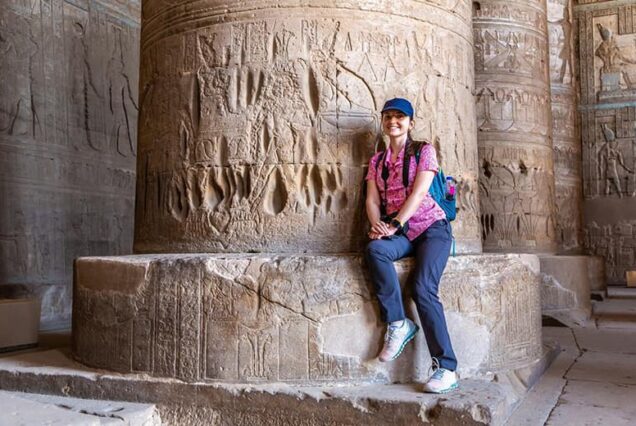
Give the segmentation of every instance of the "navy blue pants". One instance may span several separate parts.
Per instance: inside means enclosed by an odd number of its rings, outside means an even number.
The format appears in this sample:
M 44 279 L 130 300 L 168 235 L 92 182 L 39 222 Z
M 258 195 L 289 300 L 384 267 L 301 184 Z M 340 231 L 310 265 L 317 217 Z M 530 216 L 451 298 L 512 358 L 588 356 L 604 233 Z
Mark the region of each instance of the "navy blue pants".
M 457 363 L 448 332 L 442 305 L 438 296 L 439 283 L 448 259 L 452 242 L 452 232 L 449 222 L 444 219 L 436 222 L 412 242 L 404 236 L 393 236 L 389 239 L 372 240 L 367 246 L 365 255 L 379 301 L 382 318 L 386 323 L 406 319 L 400 286 L 393 262 L 404 257 L 415 256 L 416 264 L 413 276 L 413 296 L 431 356 L 438 359 L 441 368 L 456 371 Z

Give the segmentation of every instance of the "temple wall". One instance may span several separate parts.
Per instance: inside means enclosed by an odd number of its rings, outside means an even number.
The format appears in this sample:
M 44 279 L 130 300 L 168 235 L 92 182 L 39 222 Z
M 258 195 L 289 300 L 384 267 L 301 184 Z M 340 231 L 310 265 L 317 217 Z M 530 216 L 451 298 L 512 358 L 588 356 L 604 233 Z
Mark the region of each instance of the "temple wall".
M 605 257 L 607 281 L 611 284 L 625 283 L 625 270 L 636 269 L 636 190 L 636 29 L 636 7 L 631 2 L 619 1 L 578 1 L 574 8 L 574 14 L 579 41 L 578 48 L 580 91 L 580 107 L 582 142 L 582 168 L 584 203 L 584 236 L 586 248 L 589 252 Z
M 144 1 L 141 58 L 141 102 L 135 240 L 135 252 L 349 252 L 359 250 L 365 242 L 367 226 L 363 200 L 365 167 L 379 142 L 379 110 L 386 99 L 398 96 L 411 98 L 416 110 L 416 137 L 441 137 L 438 153 L 446 174 L 456 176 L 460 185 L 459 216 L 453 226 L 459 253 L 481 253 L 478 218 L 477 151 L 474 120 L 471 18 L 470 1 L 406 1 L 396 4 L 377 0 L 362 2 L 324 0 L 308 3 L 300 0 L 262 1 L 255 7 L 239 1 L 184 1 L 174 8 L 163 1 Z
M 72 271 L 73 260 L 79 256 L 129 253 L 132 246 L 138 79 L 139 1 L 116 1 L 10 0 L 0 3 L 0 194 L 0 297 L 35 295 L 42 298 L 42 327 L 49 328 L 64 325 L 70 322 Z
M 575 57 L 572 0 L 548 0 L 548 21 L 552 124 L 554 159 L 556 214 L 556 237 L 559 253 L 580 253 L 583 247 L 582 236 L 582 204 L 583 200 L 581 173 L 581 144 L 577 110 L 577 89 L 574 74 Z
M 476 96 L 480 173 L 481 220 L 484 251 L 505 252 L 538 252 L 547 253 L 556 252 L 554 175 L 549 67 L 548 36 L 546 2 L 542 0 L 507 1 L 486 0 L 473 3 L 473 10 Z

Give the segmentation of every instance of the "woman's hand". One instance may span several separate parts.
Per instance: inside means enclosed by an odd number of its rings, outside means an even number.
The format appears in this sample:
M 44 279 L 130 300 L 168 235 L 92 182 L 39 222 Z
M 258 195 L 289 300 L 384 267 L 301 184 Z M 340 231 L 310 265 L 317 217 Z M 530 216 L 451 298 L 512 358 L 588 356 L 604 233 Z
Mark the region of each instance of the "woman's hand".
M 380 239 L 384 237 L 389 237 L 393 235 L 397 232 L 397 228 L 394 227 L 381 221 L 379 221 L 373 225 L 371 230 L 368 234 L 370 239 Z
M 382 236 L 386 235 L 386 234 L 389 230 L 390 226 L 386 223 L 380 220 L 373 224 L 372 223 L 371 231 Z

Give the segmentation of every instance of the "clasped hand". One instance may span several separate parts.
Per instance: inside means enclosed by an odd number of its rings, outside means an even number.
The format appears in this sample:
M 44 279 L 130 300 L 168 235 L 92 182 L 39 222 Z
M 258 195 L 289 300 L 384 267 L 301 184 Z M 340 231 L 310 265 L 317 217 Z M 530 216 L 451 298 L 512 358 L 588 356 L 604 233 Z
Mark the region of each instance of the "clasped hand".
M 375 240 L 380 239 L 384 237 L 389 237 L 393 235 L 397 232 L 397 228 L 394 227 L 380 220 L 372 225 L 371 229 L 368 235 L 370 239 Z

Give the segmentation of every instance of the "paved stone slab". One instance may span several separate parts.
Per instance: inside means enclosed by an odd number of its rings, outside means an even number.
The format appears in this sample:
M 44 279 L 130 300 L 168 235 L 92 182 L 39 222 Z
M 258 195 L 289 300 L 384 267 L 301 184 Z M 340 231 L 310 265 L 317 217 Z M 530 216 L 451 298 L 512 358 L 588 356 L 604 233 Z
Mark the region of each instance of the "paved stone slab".
M 544 343 L 549 342 L 557 342 L 560 349 L 569 353 L 574 356 L 580 355 L 578 346 L 571 328 L 565 327 L 543 327 L 542 330 L 543 339 Z
M 581 328 L 572 330 L 581 349 L 588 351 L 601 352 L 631 354 L 636 354 L 636 334 L 634 330 L 622 329 L 603 329 Z
M 0 424 L 17 426 L 22 425 L 70 425 L 93 426 L 115 425 L 145 426 L 160 425 L 161 421 L 153 405 L 110 401 L 89 400 L 76 398 L 28 393 L 0 391 L 0 413 L 2 413 Z
M 0 359 L 0 385 L 5 389 L 35 392 L 86 398 L 116 398 L 127 401 L 156 404 L 165 424 L 210 424 L 231 425 L 235 424 L 318 425 L 358 425 L 415 424 L 454 425 L 501 424 L 519 398 L 513 390 L 502 384 L 481 380 L 462 380 L 460 390 L 446 395 L 431 395 L 422 393 L 419 385 L 375 385 L 355 387 L 294 387 L 283 384 L 252 385 L 185 383 L 179 380 L 155 378 L 144 375 L 113 374 L 86 368 L 69 359 L 63 351 L 55 350 L 18 355 Z
M 636 355 L 626 354 L 617 354 L 606 352 L 586 352 L 580 357 L 572 368 L 565 377 L 570 380 L 581 380 L 605 383 L 610 383 L 624 385 L 636 385 Z
M 636 418 L 636 386 L 629 386 L 606 383 L 597 383 L 586 381 L 570 380 L 566 386 L 559 403 L 555 408 L 547 424 L 552 425 L 629 425 L 633 425 Z

